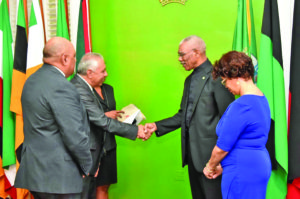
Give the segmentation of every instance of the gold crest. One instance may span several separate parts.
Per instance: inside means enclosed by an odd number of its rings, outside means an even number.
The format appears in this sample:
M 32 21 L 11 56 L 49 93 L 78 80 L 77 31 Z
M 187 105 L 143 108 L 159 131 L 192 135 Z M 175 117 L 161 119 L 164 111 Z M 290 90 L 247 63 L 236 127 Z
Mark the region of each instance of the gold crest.
M 179 3 L 184 5 L 187 0 L 159 0 L 163 7 L 164 6 L 167 4 L 172 3 Z

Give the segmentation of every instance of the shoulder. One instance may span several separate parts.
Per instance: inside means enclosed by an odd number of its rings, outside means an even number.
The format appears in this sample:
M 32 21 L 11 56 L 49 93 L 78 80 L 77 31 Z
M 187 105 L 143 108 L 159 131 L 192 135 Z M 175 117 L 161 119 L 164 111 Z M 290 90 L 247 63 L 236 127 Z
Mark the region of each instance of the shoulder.
M 56 109 L 56 110 L 71 105 L 75 107 L 78 107 L 80 103 L 80 97 L 77 90 L 76 89 L 67 79 L 64 79 L 64 81 L 56 81 L 51 87 L 47 87 L 46 91 L 44 93 L 46 98 L 49 103 L 53 108 L 53 110 Z
M 104 83 L 102 85 L 105 89 L 109 89 L 113 90 L 113 87 L 111 85 Z
M 87 100 L 91 98 L 92 98 L 92 96 L 93 94 L 88 86 L 83 84 L 79 82 L 75 82 L 77 83 L 73 83 L 74 88 L 75 88 L 80 96 L 81 99 Z
M 227 88 L 221 83 L 222 80 L 219 76 L 217 79 L 213 79 L 211 72 L 209 75 L 209 79 L 208 81 L 211 86 L 212 89 L 216 92 L 229 92 Z
M 75 75 L 71 81 L 70 81 L 73 86 L 74 84 L 74 86 L 78 91 L 81 95 L 81 93 L 85 93 L 89 91 L 90 90 L 90 86 L 89 88 L 87 84 L 86 86 L 86 84 L 77 74 L 76 77 Z
M 193 73 L 189 74 L 186 78 L 184 83 L 185 85 L 190 81 L 192 74 Z
M 231 111 L 242 112 L 243 112 L 247 111 L 251 109 L 252 105 L 247 102 L 249 101 L 244 100 L 244 98 L 243 97 L 239 97 L 239 98 L 235 100 L 235 101 L 231 103 L 230 108 Z
M 54 89 L 59 95 L 59 93 L 63 93 L 67 94 L 71 96 L 79 96 L 77 90 L 75 86 L 66 79 L 63 81 L 58 81 L 57 80 L 56 85 L 57 86 L 53 87 L 53 91 Z
M 102 86 L 102 88 L 106 91 L 110 93 L 113 93 L 113 89 L 114 90 L 112 86 L 108 84 L 103 83 Z
M 222 93 L 222 95 L 224 95 L 233 96 L 227 88 L 221 83 L 222 80 L 219 76 L 217 79 L 213 79 L 212 75 L 210 73 L 210 80 L 209 80 L 215 93 Z
M 74 85 L 80 85 L 81 84 L 80 79 L 81 78 L 77 75 L 75 75 L 71 80 L 70 82 Z

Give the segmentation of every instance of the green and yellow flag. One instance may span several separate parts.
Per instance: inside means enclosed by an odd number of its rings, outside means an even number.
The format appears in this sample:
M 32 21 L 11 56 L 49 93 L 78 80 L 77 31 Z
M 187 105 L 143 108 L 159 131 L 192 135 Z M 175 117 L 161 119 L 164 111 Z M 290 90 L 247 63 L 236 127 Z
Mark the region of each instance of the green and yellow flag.
M 233 43 L 232 49 L 238 51 L 246 53 L 247 55 L 251 57 L 255 68 L 254 80 L 256 83 L 257 77 L 257 56 L 256 41 L 254 25 L 253 18 L 252 0 L 239 0 L 238 3 L 238 11 L 236 25 L 234 34 Z

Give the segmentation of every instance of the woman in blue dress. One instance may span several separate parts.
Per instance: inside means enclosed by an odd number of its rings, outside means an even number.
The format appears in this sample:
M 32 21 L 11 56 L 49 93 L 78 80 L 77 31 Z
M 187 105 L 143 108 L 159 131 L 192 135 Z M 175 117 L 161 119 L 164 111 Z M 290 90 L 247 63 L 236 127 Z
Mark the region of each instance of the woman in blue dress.
M 271 174 L 271 163 L 269 154 L 265 146 L 267 142 L 271 119 L 270 116 L 270 110 L 267 99 L 252 81 L 254 72 L 254 68 L 250 57 L 243 53 L 235 51 L 231 51 L 223 55 L 220 60 L 216 62 L 213 71 L 213 78 L 221 77 L 223 79 L 222 83 L 235 95 L 240 95 L 240 97 L 230 104 L 220 120 L 216 128 L 218 139 L 211 156 L 203 171 L 207 178 L 213 179 L 222 173 L 222 182 L 221 186 L 223 199 L 264 199 L 266 195 L 267 184 Z

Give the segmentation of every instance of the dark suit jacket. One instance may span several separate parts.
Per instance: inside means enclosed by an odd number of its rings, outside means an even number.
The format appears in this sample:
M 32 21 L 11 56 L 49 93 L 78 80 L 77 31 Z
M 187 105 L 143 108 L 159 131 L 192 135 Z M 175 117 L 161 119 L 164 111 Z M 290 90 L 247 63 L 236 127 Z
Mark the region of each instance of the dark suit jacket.
M 197 78 L 196 98 L 194 102 L 193 101 L 192 117 L 189 124 L 186 124 L 186 120 L 185 118 L 189 93 L 189 87 L 191 79 L 191 74 L 185 81 L 184 90 L 180 108 L 177 114 L 172 117 L 156 122 L 157 129 L 156 135 L 161 136 L 175 130 L 180 127 L 182 134 L 181 138 L 182 150 L 182 166 L 186 166 L 186 134 L 189 134 L 189 141 L 192 159 L 195 167 L 198 172 L 202 172 L 211 155 L 212 150 L 216 143 L 217 137 L 215 131 L 216 125 L 229 104 L 234 100 L 234 96 L 220 83 L 220 79 L 214 81 L 211 74 L 212 70 L 212 65 L 208 60 L 201 65 L 201 76 Z M 188 133 L 186 126 L 189 126 Z
M 54 67 L 45 63 L 38 71 L 29 77 L 24 86 L 21 99 L 23 112 L 24 126 L 24 139 L 20 166 L 15 181 L 15 187 L 29 189 L 30 191 L 62 194 L 73 193 L 80 193 L 82 190 L 82 174 L 87 175 L 92 165 L 92 160 L 89 148 L 89 126 L 86 112 L 83 105 L 81 104 L 79 95 L 74 86 L 68 82 L 61 72 Z
M 98 94 L 97 97 L 98 99 L 101 104 L 102 108 L 103 108 L 104 112 L 108 112 L 114 110 L 116 110 L 116 102 L 114 96 L 113 87 L 107 84 L 103 83 L 101 87 L 103 95 L 104 95 L 104 99 L 102 99 Z M 116 142 L 115 135 L 111 133 L 107 133 L 107 131 L 104 136 L 105 137 L 104 148 L 105 151 L 109 151 L 115 149 L 116 149 Z
M 91 133 L 90 134 L 90 147 L 92 152 L 93 160 L 93 167 L 90 173 L 94 174 L 99 166 L 100 161 L 101 157 L 100 157 L 103 146 L 105 132 L 110 133 L 131 139 L 131 140 L 135 140 L 137 136 L 138 127 L 134 125 L 125 124 L 113 119 L 106 117 L 102 106 L 95 94 L 85 82 L 77 75 L 70 81 L 74 84 L 78 91 L 81 99 L 87 111 L 90 122 Z

